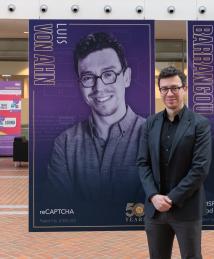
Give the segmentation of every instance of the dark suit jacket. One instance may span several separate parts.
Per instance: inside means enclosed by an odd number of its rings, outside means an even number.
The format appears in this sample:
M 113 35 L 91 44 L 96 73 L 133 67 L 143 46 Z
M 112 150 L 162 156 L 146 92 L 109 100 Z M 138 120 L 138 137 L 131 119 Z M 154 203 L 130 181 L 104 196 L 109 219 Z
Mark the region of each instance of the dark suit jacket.
M 198 114 L 194 113 L 187 108 L 186 107 L 183 114 L 176 131 L 171 149 L 168 163 L 169 171 L 170 192 L 166 195 L 172 200 L 173 204 L 171 211 L 175 219 L 180 220 L 194 220 L 202 218 L 204 200 L 205 202 L 203 183 L 209 171 L 211 160 L 211 140 L 210 125 L 208 119 Z M 149 199 L 152 195 L 160 193 L 160 137 L 163 120 L 163 111 L 148 118 L 145 124 L 145 128 L 143 132 L 143 140 L 141 144 L 141 152 L 138 158 L 139 174 L 146 194 L 145 209 L 145 214 L 149 217 L 153 217 L 155 214 L 155 208 Z

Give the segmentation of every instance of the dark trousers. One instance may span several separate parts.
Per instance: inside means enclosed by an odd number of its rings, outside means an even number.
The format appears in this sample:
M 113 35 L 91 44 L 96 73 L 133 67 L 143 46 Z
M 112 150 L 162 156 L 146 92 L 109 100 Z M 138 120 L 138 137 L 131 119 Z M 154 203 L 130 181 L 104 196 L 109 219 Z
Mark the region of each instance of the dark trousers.
M 150 259 L 169 259 L 171 258 L 173 242 L 175 235 L 177 238 L 178 242 L 182 259 L 202 259 L 201 250 L 201 236 L 202 222 L 201 220 L 193 221 L 181 221 L 175 220 L 170 212 L 165 212 L 159 213 L 154 218 L 145 217 L 145 228 L 149 247 Z

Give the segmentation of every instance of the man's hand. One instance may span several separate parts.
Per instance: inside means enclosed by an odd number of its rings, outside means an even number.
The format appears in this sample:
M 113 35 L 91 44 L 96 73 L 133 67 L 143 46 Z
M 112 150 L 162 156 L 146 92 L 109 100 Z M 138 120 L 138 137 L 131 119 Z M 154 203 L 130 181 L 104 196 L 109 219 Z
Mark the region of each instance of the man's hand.
M 154 195 L 151 199 L 151 201 L 156 209 L 161 212 L 165 212 L 169 210 L 172 206 L 172 201 L 168 196 L 164 195 L 161 195 L 158 194 Z

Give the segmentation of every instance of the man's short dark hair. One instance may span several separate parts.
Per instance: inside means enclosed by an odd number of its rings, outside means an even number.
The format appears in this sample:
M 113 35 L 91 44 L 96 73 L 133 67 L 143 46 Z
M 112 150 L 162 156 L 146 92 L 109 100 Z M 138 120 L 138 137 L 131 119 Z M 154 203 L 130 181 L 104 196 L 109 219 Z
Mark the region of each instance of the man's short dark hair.
M 183 86 L 187 85 L 186 84 L 186 77 L 184 73 L 178 69 L 173 66 L 168 66 L 170 67 L 167 67 L 161 70 L 161 71 L 158 77 L 158 85 L 160 88 L 160 80 L 166 78 L 172 77 L 175 76 L 179 76 L 179 77 L 181 80 Z
M 106 33 L 102 32 L 100 32 L 96 33 L 90 34 L 80 40 L 76 46 L 75 50 L 74 51 L 74 64 L 76 73 L 78 74 L 78 61 L 85 58 L 88 55 L 93 52 L 104 49 L 109 48 L 110 48 L 114 49 L 117 54 L 121 64 L 121 65 L 124 70 L 127 66 L 127 63 L 122 45 L 119 43 L 115 37 Z

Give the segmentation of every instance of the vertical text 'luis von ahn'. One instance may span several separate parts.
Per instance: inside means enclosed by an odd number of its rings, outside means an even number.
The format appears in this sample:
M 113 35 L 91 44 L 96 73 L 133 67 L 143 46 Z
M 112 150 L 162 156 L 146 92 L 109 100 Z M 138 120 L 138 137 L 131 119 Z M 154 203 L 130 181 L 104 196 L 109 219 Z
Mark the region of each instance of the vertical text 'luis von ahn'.
M 53 51 L 54 51 L 53 42 L 53 24 L 41 24 L 39 25 L 35 25 L 34 28 L 34 57 L 33 55 L 34 63 L 34 85 L 49 86 L 54 86 L 55 84 L 56 73 L 55 68 L 55 59 Z

